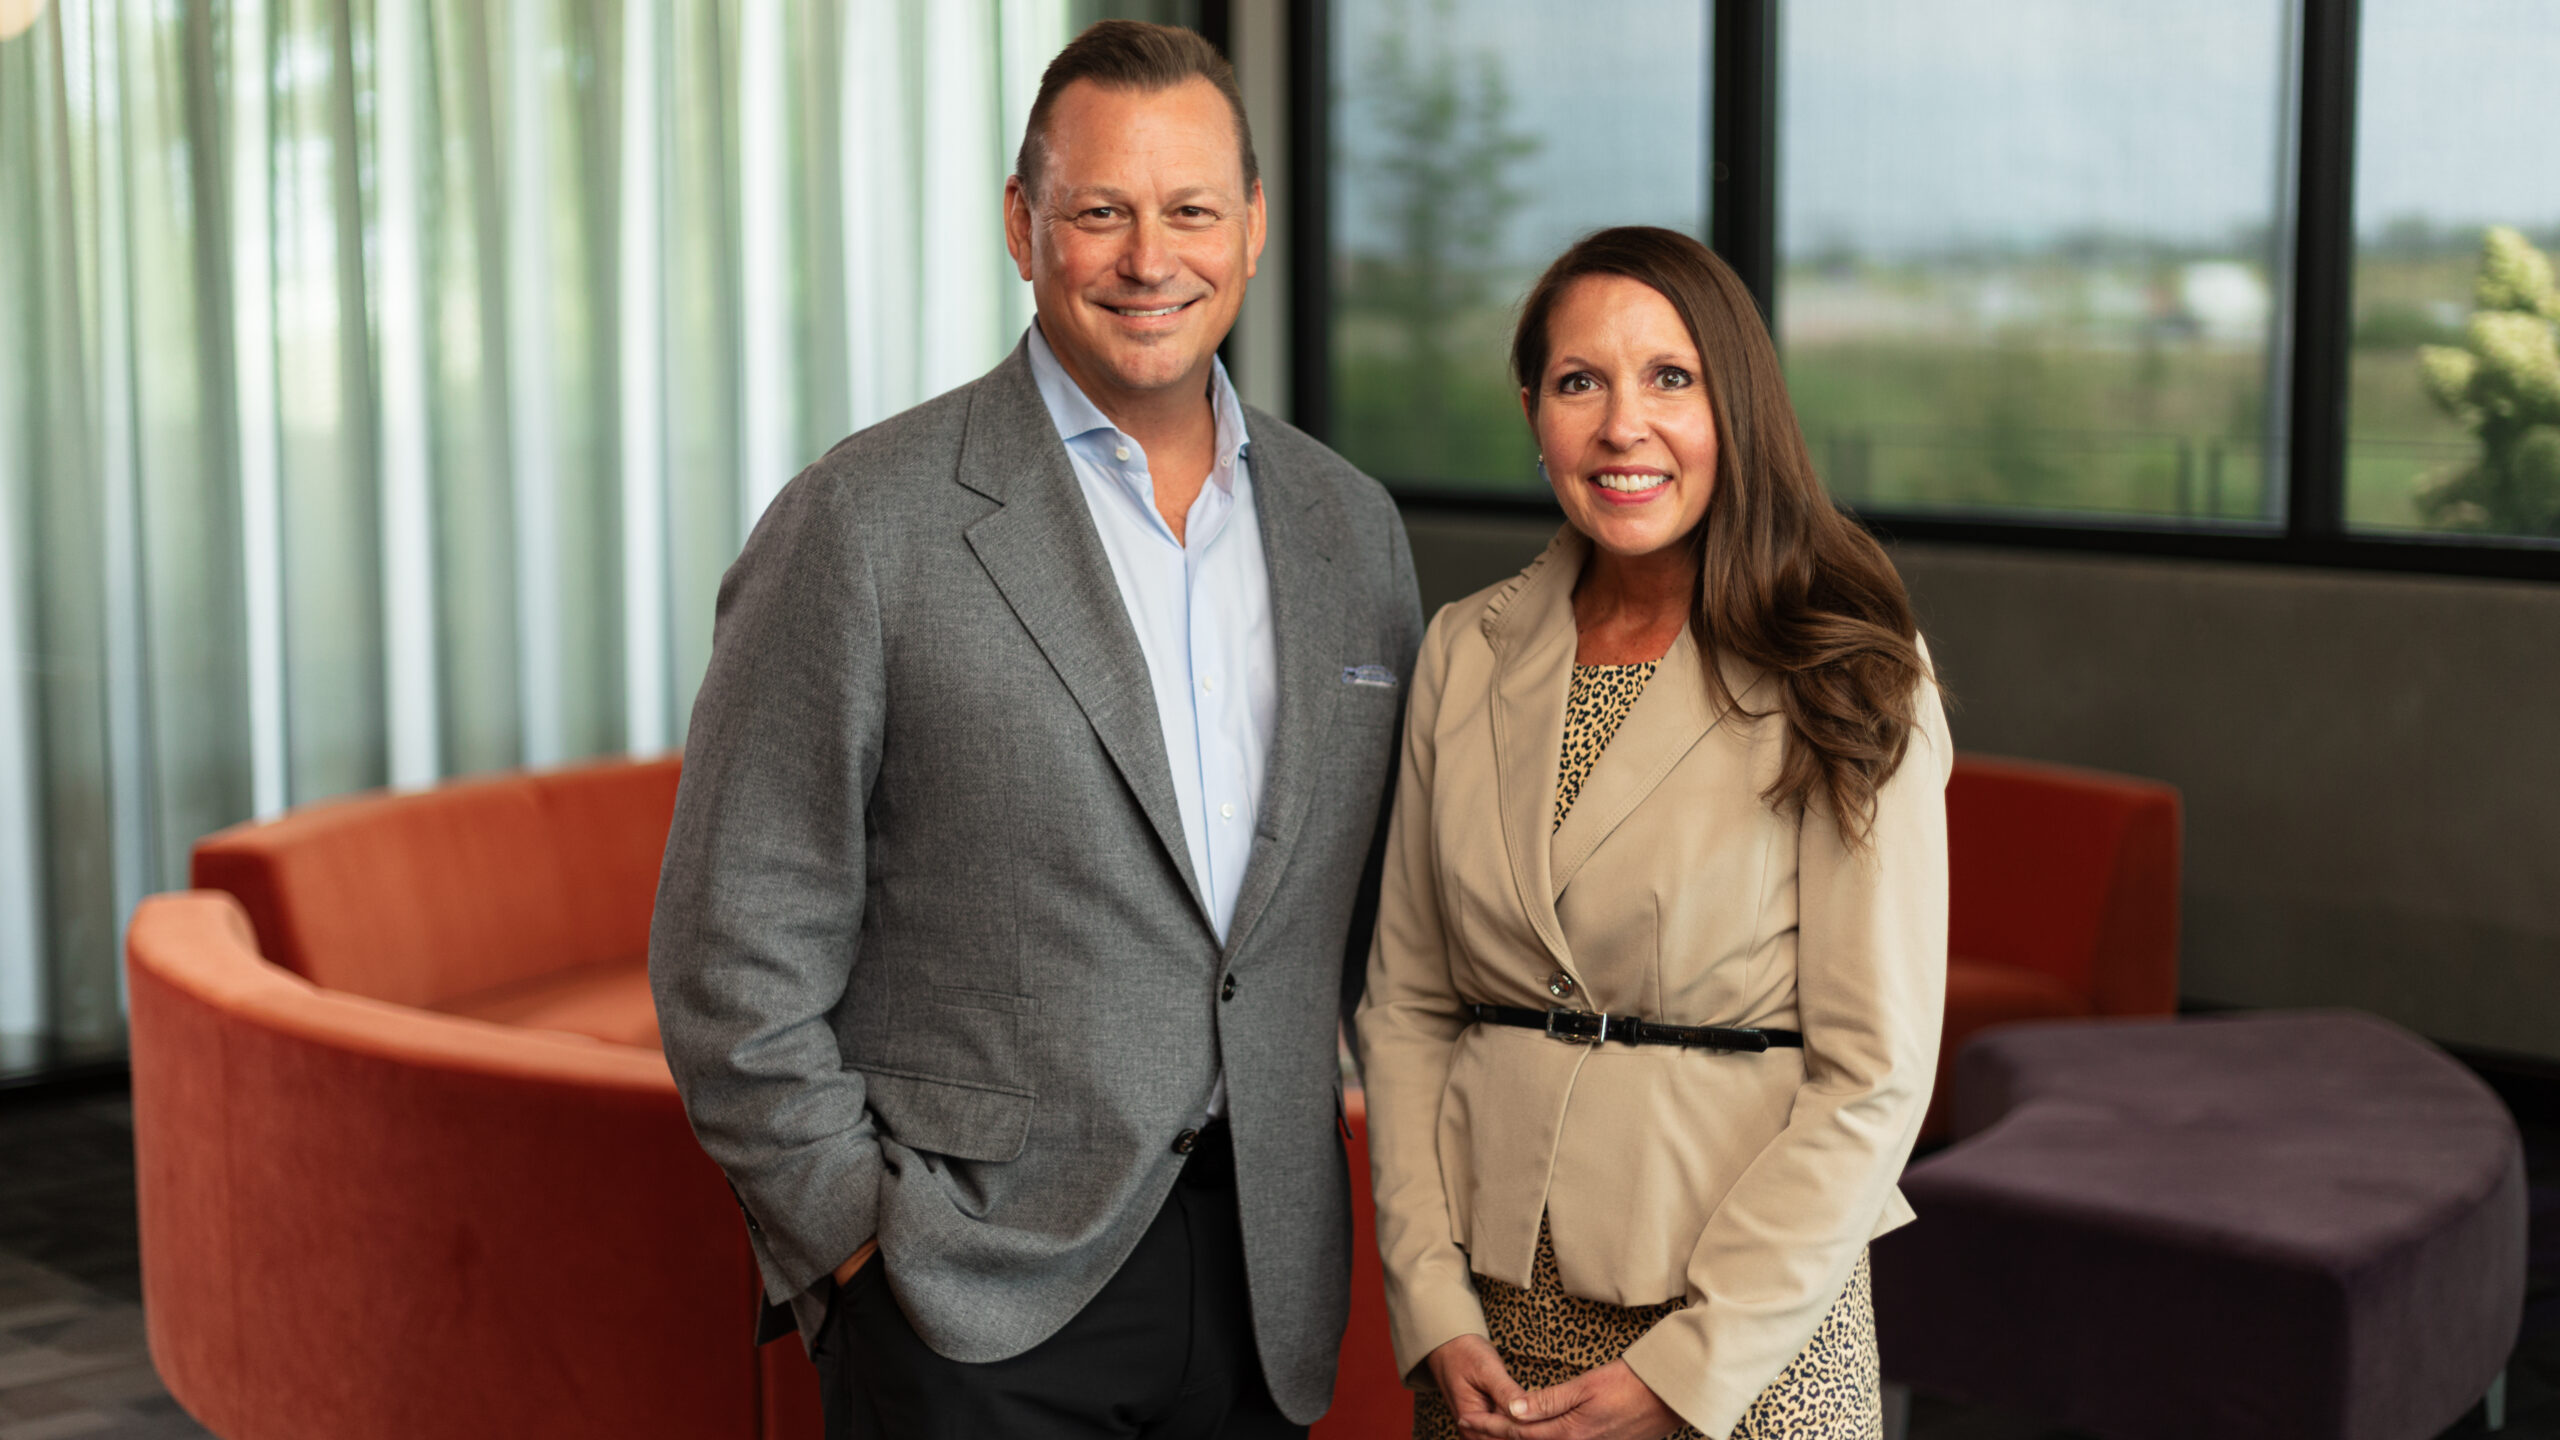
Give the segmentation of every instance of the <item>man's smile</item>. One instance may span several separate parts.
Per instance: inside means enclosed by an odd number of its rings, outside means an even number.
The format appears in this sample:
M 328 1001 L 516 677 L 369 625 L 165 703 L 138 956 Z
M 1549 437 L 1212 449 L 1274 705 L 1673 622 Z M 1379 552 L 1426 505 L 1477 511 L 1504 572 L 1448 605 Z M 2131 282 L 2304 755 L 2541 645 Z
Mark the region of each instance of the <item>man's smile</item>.
M 1195 303 L 1197 298 L 1155 308 L 1141 308 L 1107 305 L 1103 307 L 1122 317 L 1136 319 L 1158 318 L 1173 315 Z

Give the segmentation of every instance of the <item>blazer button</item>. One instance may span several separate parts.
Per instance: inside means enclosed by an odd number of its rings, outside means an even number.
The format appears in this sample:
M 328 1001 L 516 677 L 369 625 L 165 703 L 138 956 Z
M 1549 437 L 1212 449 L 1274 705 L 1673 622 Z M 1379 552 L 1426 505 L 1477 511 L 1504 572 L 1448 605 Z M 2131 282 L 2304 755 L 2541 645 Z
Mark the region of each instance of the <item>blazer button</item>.
M 1231 974 L 1225 977 L 1220 990 L 1220 998 L 1222 1002 L 1231 1001 L 1236 994 L 1237 986 L 1235 977 Z
M 1194 1129 L 1185 1129 L 1176 1136 L 1172 1144 L 1173 1153 L 1184 1155 L 1191 1153 L 1197 1143 L 1198 1131 Z
M 1551 996 L 1558 999 L 1568 999 L 1576 993 L 1578 986 L 1574 978 L 1566 972 L 1558 970 L 1548 978 L 1547 988 Z

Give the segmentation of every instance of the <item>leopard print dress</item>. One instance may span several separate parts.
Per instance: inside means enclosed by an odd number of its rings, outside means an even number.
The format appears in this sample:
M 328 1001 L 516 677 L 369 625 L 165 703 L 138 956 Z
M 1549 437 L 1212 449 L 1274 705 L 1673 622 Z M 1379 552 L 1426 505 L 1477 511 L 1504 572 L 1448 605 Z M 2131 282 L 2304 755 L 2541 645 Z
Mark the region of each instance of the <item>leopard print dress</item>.
M 1879 1374 L 1867 1256 L 1862 1253 L 1846 1285 L 1803 1350 L 1759 1395 L 1732 1433 L 1732 1440 L 1877 1440 L 1883 1433 Z M 1480 1275 L 1472 1276 L 1492 1342 L 1514 1380 L 1527 1389 L 1551 1386 L 1616 1359 L 1655 1323 L 1686 1305 L 1685 1297 L 1634 1308 L 1569 1296 L 1563 1288 L 1550 1234 L 1542 1218 L 1530 1286 L 1524 1289 Z M 1654 674 L 1655 664 L 1576 666 L 1569 698 L 1554 821 L 1560 827 L 1592 766 Z M 1415 1396 L 1414 1440 L 1461 1440 L 1454 1414 L 1436 1390 Z M 1665 1440 L 1702 1440 L 1699 1430 L 1683 1425 Z

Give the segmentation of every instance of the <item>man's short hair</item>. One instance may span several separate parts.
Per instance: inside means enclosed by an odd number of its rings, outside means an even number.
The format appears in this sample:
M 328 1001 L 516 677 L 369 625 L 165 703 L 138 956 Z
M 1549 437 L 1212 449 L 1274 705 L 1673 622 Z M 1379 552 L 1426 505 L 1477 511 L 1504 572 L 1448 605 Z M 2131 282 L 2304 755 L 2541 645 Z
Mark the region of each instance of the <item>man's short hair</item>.
M 1235 127 L 1247 194 L 1258 180 L 1259 170 L 1243 99 L 1231 64 L 1204 38 L 1190 29 L 1122 19 L 1106 19 L 1091 25 L 1061 50 L 1045 69 L 1016 159 L 1016 173 L 1029 197 L 1038 199 L 1046 165 L 1045 131 L 1057 96 L 1076 80 L 1088 80 L 1105 89 L 1154 93 L 1170 90 L 1194 78 L 1208 80 L 1228 102 Z

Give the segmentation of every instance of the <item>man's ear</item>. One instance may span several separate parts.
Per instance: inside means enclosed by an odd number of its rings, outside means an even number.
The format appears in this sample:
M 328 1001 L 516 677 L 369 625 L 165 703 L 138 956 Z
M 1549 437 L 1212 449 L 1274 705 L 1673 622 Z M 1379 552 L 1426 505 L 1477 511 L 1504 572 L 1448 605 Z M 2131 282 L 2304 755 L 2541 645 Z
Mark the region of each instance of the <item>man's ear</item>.
M 1032 280 L 1032 201 L 1022 180 L 1018 175 L 1008 177 L 1005 189 L 1005 232 L 1008 251 L 1016 261 L 1019 277 L 1026 281 Z
M 1251 185 L 1248 207 L 1248 248 L 1246 278 L 1250 279 L 1257 273 L 1258 261 L 1267 241 L 1267 206 L 1262 182 L 1257 178 Z

